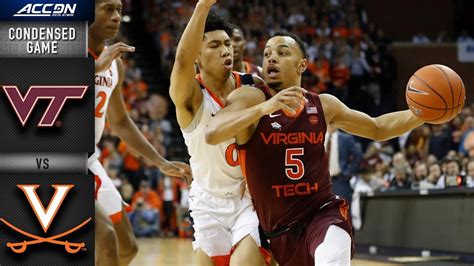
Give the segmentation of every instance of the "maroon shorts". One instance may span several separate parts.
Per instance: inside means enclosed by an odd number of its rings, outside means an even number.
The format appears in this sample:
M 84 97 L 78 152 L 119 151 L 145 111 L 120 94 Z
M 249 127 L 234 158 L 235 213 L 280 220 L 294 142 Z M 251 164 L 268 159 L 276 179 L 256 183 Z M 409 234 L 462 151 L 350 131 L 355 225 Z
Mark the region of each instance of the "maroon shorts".
M 354 241 L 347 201 L 340 199 L 333 199 L 332 202 L 316 212 L 312 219 L 302 222 L 300 228 L 295 228 L 284 234 L 270 239 L 270 249 L 279 265 L 284 266 L 314 266 L 314 254 L 317 247 L 323 242 L 329 226 L 334 225 L 338 226 L 348 232 L 351 237 L 352 243 L 352 256 L 354 252 Z

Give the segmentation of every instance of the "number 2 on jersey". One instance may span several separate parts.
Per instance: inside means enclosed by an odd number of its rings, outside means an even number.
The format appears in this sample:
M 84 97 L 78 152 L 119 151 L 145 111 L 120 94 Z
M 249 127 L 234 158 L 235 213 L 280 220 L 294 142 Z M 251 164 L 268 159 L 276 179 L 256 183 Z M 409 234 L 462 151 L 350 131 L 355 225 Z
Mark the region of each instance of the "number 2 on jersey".
M 287 177 L 292 180 L 297 180 L 301 179 L 304 175 L 305 171 L 303 162 L 299 159 L 294 157 L 304 155 L 304 148 L 288 148 L 290 149 L 286 149 L 285 160 L 285 167 L 286 165 L 285 172 Z
M 105 104 L 107 98 L 107 94 L 103 91 L 100 91 L 97 95 L 96 99 L 97 98 L 100 98 L 99 102 L 96 107 L 95 112 L 95 117 L 98 118 L 102 118 L 104 114 L 104 112 L 103 108 Z

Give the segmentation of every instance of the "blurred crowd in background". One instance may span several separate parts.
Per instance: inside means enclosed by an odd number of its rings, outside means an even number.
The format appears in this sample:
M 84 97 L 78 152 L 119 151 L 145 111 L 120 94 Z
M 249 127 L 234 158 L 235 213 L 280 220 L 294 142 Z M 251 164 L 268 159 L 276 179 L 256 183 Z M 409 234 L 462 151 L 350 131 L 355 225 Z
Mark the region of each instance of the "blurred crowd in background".
M 309 66 L 303 77 L 303 87 L 316 92 L 333 94 L 351 107 L 374 116 L 395 110 L 395 98 L 393 84 L 396 78 L 396 62 L 391 53 L 391 41 L 379 27 L 369 21 L 365 10 L 349 0 L 298 1 L 287 4 L 283 1 L 238 1 L 221 2 L 218 11 L 243 30 L 246 40 L 245 60 L 261 66 L 263 50 L 266 40 L 277 30 L 287 30 L 297 33 L 307 45 Z M 474 187 L 474 105 L 465 106 L 461 114 L 449 123 L 438 125 L 424 125 L 399 138 L 382 142 L 372 142 L 337 131 L 329 131 L 326 137 L 326 148 L 339 140 L 338 152 L 332 152 L 329 159 L 335 190 L 345 197 L 357 197 L 361 193 L 390 190 L 445 189 L 451 187 Z M 100 145 L 104 166 L 125 200 L 131 207 L 130 217 L 136 236 L 173 236 L 190 237 L 192 233 L 187 208 L 188 187 L 182 181 L 164 176 L 154 167 L 116 138 L 107 127 Z M 122 90 L 130 116 L 148 140 L 165 157 L 169 159 L 173 136 L 181 136 L 174 119 L 168 96 L 159 94 L 144 81 L 142 73 L 145 69 L 138 67 L 133 55 L 123 55 L 126 68 L 126 76 Z M 161 56 L 161 75 L 168 77 L 172 68 L 178 40 L 192 13 L 195 1 L 141 0 L 146 31 Z M 124 1 L 124 13 L 130 12 L 132 1 Z M 129 43 L 125 33 L 120 40 Z

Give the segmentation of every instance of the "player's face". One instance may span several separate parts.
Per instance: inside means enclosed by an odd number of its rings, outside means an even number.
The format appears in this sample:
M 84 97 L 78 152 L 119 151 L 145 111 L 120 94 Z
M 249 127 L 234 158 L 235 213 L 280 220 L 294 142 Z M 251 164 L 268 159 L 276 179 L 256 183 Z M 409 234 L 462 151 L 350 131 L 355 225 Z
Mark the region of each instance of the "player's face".
M 225 31 L 221 30 L 218 30 L 205 33 L 204 38 L 199 56 L 197 61 L 200 69 L 205 72 L 210 73 L 214 75 L 230 75 L 233 65 L 233 50 L 230 39 L 228 35 Z
M 95 5 L 95 20 L 88 29 L 94 31 L 105 40 L 115 38 L 118 33 L 120 26 L 122 9 L 122 5 L 121 0 L 105 0 L 100 2 Z
M 263 64 L 263 77 L 266 83 L 273 89 L 280 90 L 293 86 L 300 86 L 302 73 L 306 70 L 307 62 L 303 57 L 303 55 L 297 43 L 293 38 L 285 36 L 277 36 L 270 39 L 267 43 L 264 51 Z
M 243 60 L 243 57 L 245 49 L 246 42 L 244 38 L 243 34 L 240 30 L 236 29 L 234 29 L 231 38 L 231 42 L 233 49 L 233 53 L 234 61 L 239 61 Z

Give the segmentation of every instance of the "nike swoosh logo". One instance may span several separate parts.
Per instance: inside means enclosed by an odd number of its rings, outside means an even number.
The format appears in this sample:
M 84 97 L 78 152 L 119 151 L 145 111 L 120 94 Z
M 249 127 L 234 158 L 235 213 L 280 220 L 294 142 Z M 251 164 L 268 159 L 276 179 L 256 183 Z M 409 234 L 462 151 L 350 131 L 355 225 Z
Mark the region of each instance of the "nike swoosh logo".
M 280 114 L 269 114 L 270 119 L 271 118 L 274 118 L 282 115 Z
M 429 95 L 428 93 L 417 89 L 412 86 L 413 81 L 411 81 L 408 86 L 408 91 L 419 94 Z

